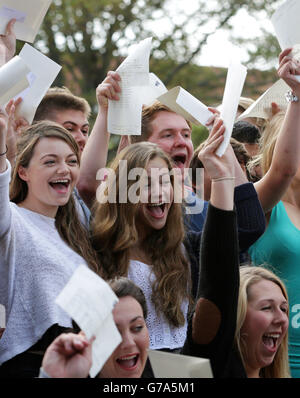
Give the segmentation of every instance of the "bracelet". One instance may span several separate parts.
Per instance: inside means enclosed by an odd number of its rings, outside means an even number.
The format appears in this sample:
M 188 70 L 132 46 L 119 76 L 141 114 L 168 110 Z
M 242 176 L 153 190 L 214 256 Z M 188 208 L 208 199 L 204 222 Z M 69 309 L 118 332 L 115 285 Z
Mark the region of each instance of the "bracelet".
M 234 177 L 219 177 L 221 178 L 211 179 L 212 182 L 214 182 L 226 180 L 233 180 L 236 178 Z
M 1 156 L 5 155 L 8 151 L 8 148 L 6 144 L 6 151 L 4 153 L 0 153 L 0 157 Z

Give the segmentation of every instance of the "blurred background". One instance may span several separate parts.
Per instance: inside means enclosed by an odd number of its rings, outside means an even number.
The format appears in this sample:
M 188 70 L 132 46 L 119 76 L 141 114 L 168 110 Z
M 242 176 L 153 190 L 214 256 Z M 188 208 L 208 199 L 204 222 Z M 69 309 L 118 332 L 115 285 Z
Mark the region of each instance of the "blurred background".
M 127 55 L 129 47 L 148 37 L 152 37 L 152 49 L 150 57 L 150 71 L 156 74 L 169 89 L 179 85 L 188 91 L 208 106 L 218 106 L 222 100 L 227 70 L 234 45 L 243 64 L 249 69 L 242 95 L 256 99 L 278 79 L 276 71 L 280 49 L 270 19 L 276 8 L 285 1 L 271 0 L 253 0 L 249 1 L 233 0 L 150 0 L 53 0 L 44 20 L 39 34 L 33 45 L 63 67 L 53 85 L 66 86 L 76 94 L 87 99 L 94 111 L 90 121 L 92 127 L 97 111 L 95 89 L 103 80 L 109 70 L 115 70 Z M 207 129 L 194 126 L 192 135 L 195 147 L 207 136 Z M 111 136 L 109 159 L 114 155 L 120 136 Z

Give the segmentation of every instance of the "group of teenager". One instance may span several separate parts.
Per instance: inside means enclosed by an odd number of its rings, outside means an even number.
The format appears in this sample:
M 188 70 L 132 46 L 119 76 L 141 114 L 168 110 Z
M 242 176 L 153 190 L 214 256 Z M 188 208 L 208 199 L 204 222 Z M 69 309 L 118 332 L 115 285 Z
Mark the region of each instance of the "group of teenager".
M 224 139 L 225 127 L 216 108 L 211 108 L 212 116 L 208 123 L 209 135 L 197 152 L 193 148 L 191 123 L 159 102 L 143 107 L 141 136 L 121 136 L 117 156 L 107 165 L 107 154 L 110 135 L 107 130 L 108 101 L 118 101 L 121 90 L 119 73 L 110 71 L 96 90 L 98 113 L 91 132 L 89 128 L 90 107 L 86 100 L 73 94 L 66 88 L 51 87 L 40 104 L 31 125 L 17 117 L 18 102 L 12 100 L 0 114 L 0 303 L 5 307 L 6 324 L 0 340 L 0 377 L 87 377 L 92 363 L 91 349 L 94 339 L 88 340 L 71 318 L 54 302 L 78 266 L 84 264 L 107 282 L 119 299 L 113 311 L 113 318 L 123 339 L 97 375 L 104 378 L 154 377 L 147 354 L 148 348 L 209 359 L 214 378 L 277 377 L 298 377 L 300 358 L 297 353 L 300 337 L 296 327 L 288 334 L 291 312 L 297 303 L 297 237 L 299 222 L 297 203 L 297 174 L 300 162 L 300 84 L 294 75 L 300 74 L 300 66 L 291 56 L 291 49 L 286 49 L 279 56 L 278 76 L 288 84 L 294 96 L 286 109 L 276 113 L 275 118 L 283 114 L 278 130 L 270 129 L 273 116 L 261 130 L 261 176 L 253 183 L 239 161 L 230 143 L 221 158 L 215 153 Z M 184 170 L 189 168 L 195 152 L 210 192 L 203 201 L 185 182 Z M 0 54 L 6 54 L 5 63 L 14 55 L 10 45 L 15 41 L 13 27 L 9 24 L 5 35 L 0 37 Z M 134 169 L 145 170 L 138 182 L 139 201 L 129 199 L 136 182 L 130 174 Z M 296 243 L 286 234 L 283 217 L 288 218 Z M 98 171 L 107 168 L 106 178 L 99 177 Z M 116 192 L 115 200 L 109 201 L 109 192 Z M 269 151 L 264 164 L 264 151 Z M 122 188 L 126 180 L 126 193 Z M 282 245 L 286 252 L 279 252 Z

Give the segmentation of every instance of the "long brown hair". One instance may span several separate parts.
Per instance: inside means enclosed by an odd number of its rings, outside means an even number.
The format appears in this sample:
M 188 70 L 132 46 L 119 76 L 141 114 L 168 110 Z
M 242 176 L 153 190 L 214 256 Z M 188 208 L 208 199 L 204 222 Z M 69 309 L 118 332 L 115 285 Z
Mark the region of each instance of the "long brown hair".
M 36 144 L 43 138 L 56 138 L 65 141 L 73 151 L 77 158 L 78 164 L 80 164 L 80 158 L 78 145 L 73 137 L 68 131 L 58 124 L 48 121 L 41 121 L 31 126 L 24 131 L 17 142 L 17 155 L 10 185 L 10 200 L 17 204 L 23 202 L 27 196 L 28 190 L 27 183 L 19 177 L 18 173 L 20 166 L 27 168 L 33 155 Z M 97 272 L 98 268 L 96 255 L 90 243 L 88 233 L 81 223 L 78 217 L 73 195 L 71 195 L 69 201 L 63 206 L 59 206 L 55 219 L 55 224 L 58 231 L 63 240 L 78 254 L 83 257 L 92 269 Z
M 121 151 L 112 163 L 111 168 L 117 178 L 108 180 L 102 194 L 107 196 L 110 189 L 114 186 L 116 190 L 116 203 L 96 203 L 94 214 L 94 219 L 91 226 L 93 245 L 97 252 L 103 269 L 104 278 L 109 279 L 119 276 L 128 276 L 130 256 L 130 250 L 139 240 L 137 230 L 136 220 L 140 203 L 120 203 L 119 196 L 120 170 L 119 165 L 120 160 L 127 160 L 127 174 L 120 177 L 128 180 L 127 195 L 132 183 L 128 178 L 128 173 L 134 168 L 146 168 L 150 160 L 156 157 L 163 159 L 171 171 L 172 167 L 169 157 L 156 145 L 146 142 L 130 145 Z M 185 321 L 181 308 L 183 299 L 190 298 L 190 274 L 188 262 L 184 255 L 182 248 L 184 233 L 181 204 L 172 202 L 165 226 L 160 230 L 154 230 L 142 242 L 144 251 L 151 262 L 150 266 L 155 276 L 155 281 L 152 287 L 152 299 L 157 310 L 163 312 L 168 320 L 175 326 L 183 325 Z M 174 188 L 177 179 L 171 174 L 171 182 Z

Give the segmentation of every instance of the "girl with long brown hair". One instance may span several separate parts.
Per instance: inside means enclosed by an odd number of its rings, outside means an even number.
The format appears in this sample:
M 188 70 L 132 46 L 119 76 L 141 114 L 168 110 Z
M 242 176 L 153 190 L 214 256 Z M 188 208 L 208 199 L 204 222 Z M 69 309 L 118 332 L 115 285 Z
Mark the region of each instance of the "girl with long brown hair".
M 22 135 L 18 143 L 16 162 L 12 174 L 10 164 L 6 159 L 6 148 L 7 116 L 1 111 L 0 118 L 0 198 L 0 302 L 6 307 L 6 327 L 0 342 L 0 377 L 37 377 L 44 350 L 54 338 L 66 328 L 72 327 L 72 321 L 55 303 L 56 298 L 78 265 L 85 264 L 97 272 L 97 262 L 86 231 L 78 219 L 72 193 L 78 178 L 80 158 L 78 146 L 70 133 L 56 123 L 45 121 L 32 125 Z

